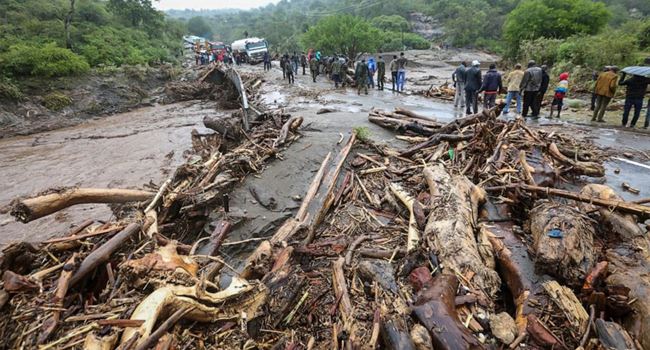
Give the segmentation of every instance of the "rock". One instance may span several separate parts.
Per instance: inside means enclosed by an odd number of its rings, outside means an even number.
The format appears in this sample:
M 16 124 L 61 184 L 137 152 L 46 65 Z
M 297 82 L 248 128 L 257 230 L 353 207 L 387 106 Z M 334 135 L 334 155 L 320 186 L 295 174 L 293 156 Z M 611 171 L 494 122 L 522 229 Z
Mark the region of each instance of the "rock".
M 502 312 L 502 313 L 490 315 L 489 322 L 492 333 L 495 337 L 505 344 L 509 344 L 513 342 L 517 335 L 517 328 L 516 324 L 514 320 L 508 313 Z
M 411 330 L 410 334 L 414 344 L 417 350 L 426 350 L 433 349 L 432 340 L 430 335 L 427 329 L 423 326 L 419 324 L 415 324 Z

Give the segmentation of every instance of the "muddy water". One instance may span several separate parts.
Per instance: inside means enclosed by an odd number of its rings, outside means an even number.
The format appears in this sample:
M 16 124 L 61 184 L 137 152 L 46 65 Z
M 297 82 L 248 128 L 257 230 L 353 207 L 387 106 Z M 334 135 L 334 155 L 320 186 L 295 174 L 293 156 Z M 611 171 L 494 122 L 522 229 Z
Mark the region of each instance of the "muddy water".
M 109 187 L 116 188 L 141 188 L 150 182 L 159 183 L 183 160 L 183 152 L 191 147 L 190 132 L 194 127 L 203 132 L 202 116 L 215 113 L 215 105 L 199 101 L 190 101 L 162 106 L 147 107 L 101 119 L 74 127 L 25 137 L 0 140 L 0 207 L 18 196 L 27 196 L 57 186 Z M 66 232 L 70 227 L 89 218 L 109 220 L 112 213 L 106 205 L 79 205 L 27 224 L 16 223 L 9 215 L 0 215 L 0 244 L 18 240 L 36 241 Z

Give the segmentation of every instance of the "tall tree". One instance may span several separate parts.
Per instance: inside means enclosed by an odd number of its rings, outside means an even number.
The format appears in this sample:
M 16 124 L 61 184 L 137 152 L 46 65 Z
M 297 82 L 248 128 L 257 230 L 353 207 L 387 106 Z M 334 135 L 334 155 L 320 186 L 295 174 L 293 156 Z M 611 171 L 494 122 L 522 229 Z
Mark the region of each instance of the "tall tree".
M 74 13 L 75 9 L 75 0 L 70 0 L 70 6 L 64 22 L 64 28 L 66 36 L 66 47 L 71 50 L 73 46 L 71 37 L 70 28 Z
M 142 25 L 150 25 L 162 18 L 162 14 L 153 7 L 151 0 L 109 0 L 108 7 L 113 13 L 129 22 L 134 27 L 138 27 Z
M 188 30 L 190 33 L 198 36 L 202 36 L 206 38 L 211 39 L 212 34 L 212 30 L 207 22 L 203 17 L 196 16 L 191 18 L 190 18 L 187 24 Z
M 376 51 L 379 46 L 380 31 L 362 18 L 349 15 L 335 15 L 320 20 L 316 25 L 311 27 L 301 38 L 304 47 L 312 47 L 327 52 L 344 53 L 350 58 L 354 59 L 358 53 Z

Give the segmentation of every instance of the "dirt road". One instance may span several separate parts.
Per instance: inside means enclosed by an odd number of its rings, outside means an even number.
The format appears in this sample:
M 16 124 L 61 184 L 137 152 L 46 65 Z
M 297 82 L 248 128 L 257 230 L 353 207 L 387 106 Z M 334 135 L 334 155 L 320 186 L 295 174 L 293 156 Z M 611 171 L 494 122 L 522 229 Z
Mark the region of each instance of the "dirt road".
M 67 129 L 0 141 L 0 177 L 4 179 L 0 186 L 0 204 L 7 204 L 12 198 L 33 194 L 51 187 L 69 186 L 137 188 L 150 182 L 159 183 L 183 160 L 183 152 L 191 146 L 190 135 L 192 128 L 203 130 L 201 120 L 204 115 L 219 113 L 213 103 L 192 101 L 162 106 L 147 107 Z M 280 156 L 284 159 L 271 162 L 259 176 L 251 176 L 231 194 L 231 215 L 237 222 L 231 240 L 269 236 L 274 223 L 288 215 L 291 209 L 296 208 L 318 166 L 328 151 L 334 149 L 342 134 L 347 135 L 356 127 L 367 127 L 373 140 L 405 145 L 391 133 L 367 122 L 368 111 L 372 108 L 388 109 L 403 107 L 445 121 L 460 116 L 462 111 L 455 110 L 451 104 L 421 97 L 397 94 L 387 91 L 371 91 L 368 95 L 357 96 L 355 89 L 334 90 L 333 85 L 321 76 L 315 85 L 307 75 L 297 74 L 295 85 L 291 86 L 284 82 L 280 70 L 276 68 L 267 74 L 261 89 L 264 103 L 271 107 L 285 107 L 290 113 L 305 117 L 303 137 Z M 27 225 L 14 222 L 8 215 L 0 215 L 0 244 L 18 240 L 37 240 L 63 233 L 76 223 L 92 218 L 108 220 L 111 216 L 111 210 L 105 205 L 84 205 L 65 210 L 54 216 L 40 219 Z M 628 159 L 609 162 L 607 183 L 617 189 L 624 180 L 642 191 L 638 196 L 621 192 L 627 199 L 637 199 L 650 196 L 650 158 L 632 158 L 641 165 L 633 165 Z M 593 137 L 598 144 L 624 151 L 650 149 L 650 139 L 647 135 L 612 129 L 594 129 L 590 127 L 560 123 L 559 128 L 571 128 L 578 137 Z M 243 66 L 242 71 L 260 71 L 262 66 Z M 234 255 L 245 246 L 231 245 L 229 253 Z M 315 114 L 323 107 L 334 109 L 333 113 Z M 448 71 L 454 68 L 448 63 L 441 70 Z M 621 169 L 620 174 L 613 173 L 616 168 Z M 538 123 L 557 124 L 543 120 Z

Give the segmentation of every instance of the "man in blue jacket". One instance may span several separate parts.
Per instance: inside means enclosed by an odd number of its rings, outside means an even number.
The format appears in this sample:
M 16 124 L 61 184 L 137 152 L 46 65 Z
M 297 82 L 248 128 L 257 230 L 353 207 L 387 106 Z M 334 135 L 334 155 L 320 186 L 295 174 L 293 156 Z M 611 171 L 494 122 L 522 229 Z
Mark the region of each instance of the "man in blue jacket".
M 489 67 L 489 69 L 486 74 L 479 92 L 484 92 L 484 109 L 495 107 L 496 97 L 503 87 L 502 84 L 502 77 L 500 73 L 496 70 L 496 66 L 493 62 Z

